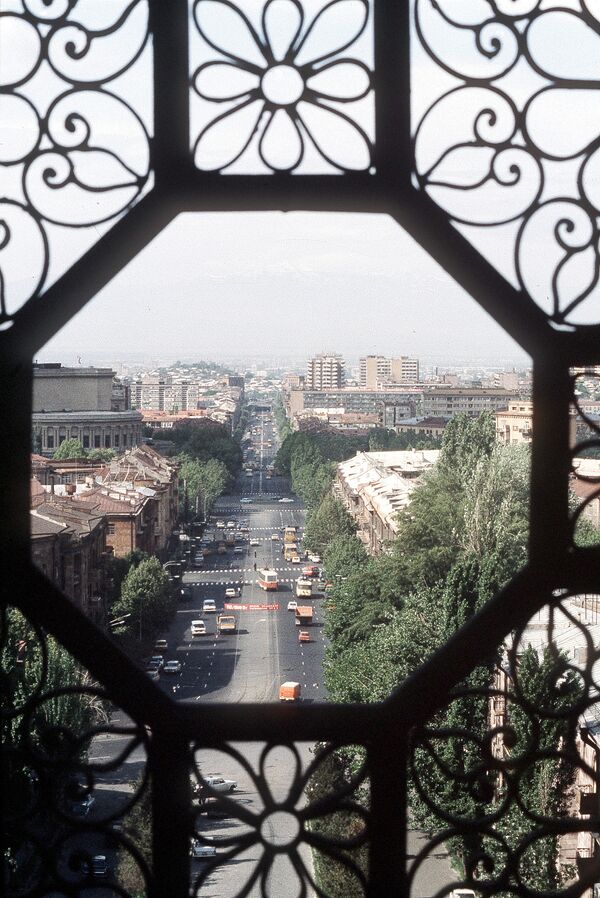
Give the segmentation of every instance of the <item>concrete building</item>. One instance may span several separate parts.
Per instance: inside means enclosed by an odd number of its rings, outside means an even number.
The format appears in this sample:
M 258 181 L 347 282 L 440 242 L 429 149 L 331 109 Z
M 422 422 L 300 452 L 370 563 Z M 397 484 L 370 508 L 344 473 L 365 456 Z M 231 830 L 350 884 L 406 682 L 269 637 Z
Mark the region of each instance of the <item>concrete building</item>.
M 498 441 L 510 444 L 531 444 L 533 429 L 533 402 L 524 400 L 510 402 L 506 410 L 496 412 L 495 416 L 496 422 L 496 433 Z M 570 438 L 571 444 L 575 444 L 577 436 L 577 419 L 574 410 L 569 419 Z
M 446 387 L 442 385 L 436 385 L 429 388 L 425 388 L 423 393 L 422 414 L 426 416 L 441 417 L 449 419 L 457 414 L 464 413 L 477 418 L 481 413 L 488 411 L 494 412 L 508 408 L 510 402 L 517 401 L 519 397 L 512 392 L 501 388 L 490 388 Z
M 141 417 L 138 412 L 130 410 L 113 410 L 123 402 L 123 391 L 118 388 L 113 390 L 115 373 L 109 368 L 69 368 L 56 364 L 34 364 L 32 430 L 34 443 L 38 452 L 50 457 L 65 439 L 78 439 L 85 449 L 106 448 L 120 450 L 134 446 L 141 442 L 142 430 Z
M 308 361 L 306 380 L 306 389 L 318 391 L 333 390 L 338 390 L 343 387 L 345 378 L 344 361 L 340 355 L 334 354 L 320 354 Z
M 396 383 L 419 383 L 419 363 L 418 359 L 403 356 L 392 358 L 375 355 L 370 355 L 360 359 L 360 369 L 359 382 L 361 387 L 369 389 L 376 389 L 381 385 L 391 382 Z
M 359 452 L 353 458 L 338 464 L 334 487 L 334 493 L 342 502 L 357 524 L 357 535 L 369 553 L 375 555 L 380 554 L 396 536 L 398 531 L 397 514 L 409 505 L 411 494 L 426 471 L 432 468 L 439 458 L 439 450 L 407 450 L 403 451 Z
M 412 388 L 392 390 L 365 390 L 357 388 L 345 388 L 338 390 L 291 390 L 285 397 L 287 414 L 293 425 L 294 418 L 298 413 L 310 409 L 320 410 L 330 414 L 346 414 L 355 413 L 379 416 L 380 421 L 384 422 L 384 410 L 386 405 L 399 407 L 408 415 L 415 415 L 422 401 L 423 391 L 418 388 Z M 402 413 L 398 413 L 399 419 Z
M 184 379 L 176 380 L 169 376 L 154 375 L 150 374 L 137 379 L 131 386 L 131 405 L 139 410 L 165 411 L 171 413 L 193 409 L 197 409 L 206 386 L 198 382 Z
M 424 417 L 416 418 L 407 418 L 398 422 L 394 427 L 396 433 L 405 433 L 425 437 L 441 438 L 447 425 L 447 419 L 432 417 Z

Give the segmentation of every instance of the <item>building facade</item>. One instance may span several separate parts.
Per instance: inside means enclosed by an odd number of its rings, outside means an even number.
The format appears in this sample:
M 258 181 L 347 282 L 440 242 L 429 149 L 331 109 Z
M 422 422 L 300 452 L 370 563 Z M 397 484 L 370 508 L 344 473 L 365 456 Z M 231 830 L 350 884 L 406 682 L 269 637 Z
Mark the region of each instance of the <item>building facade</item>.
M 140 413 L 130 410 L 112 410 L 124 401 L 124 396 L 119 389 L 113 392 L 114 372 L 107 368 L 68 368 L 58 364 L 34 365 L 32 427 L 33 441 L 36 451 L 42 455 L 51 456 L 65 439 L 78 439 L 85 449 L 108 448 L 120 451 L 137 445 L 142 440 L 142 423 Z
M 379 385 L 391 382 L 398 383 L 419 383 L 419 359 L 402 356 L 393 358 L 375 355 L 370 355 L 360 359 L 360 386 L 369 389 L 376 389 Z
M 335 354 L 321 354 L 308 361 L 306 380 L 306 389 L 318 391 L 331 390 L 338 390 L 343 387 L 345 378 L 345 367 L 343 358 L 339 355 Z
M 404 450 L 402 451 L 359 452 L 353 458 L 338 464 L 334 486 L 334 493 L 342 502 L 357 524 L 357 535 L 369 553 L 375 555 L 385 551 L 390 542 L 396 537 L 398 530 L 397 514 L 409 505 L 412 492 L 419 483 L 421 476 L 435 464 L 439 457 L 439 450 Z
M 463 413 L 475 417 L 486 411 L 492 412 L 507 409 L 510 402 L 517 401 L 519 397 L 512 392 L 501 388 L 472 388 L 466 387 L 448 388 L 441 385 L 425 389 L 423 394 L 422 411 L 423 416 L 451 418 L 455 415 Z

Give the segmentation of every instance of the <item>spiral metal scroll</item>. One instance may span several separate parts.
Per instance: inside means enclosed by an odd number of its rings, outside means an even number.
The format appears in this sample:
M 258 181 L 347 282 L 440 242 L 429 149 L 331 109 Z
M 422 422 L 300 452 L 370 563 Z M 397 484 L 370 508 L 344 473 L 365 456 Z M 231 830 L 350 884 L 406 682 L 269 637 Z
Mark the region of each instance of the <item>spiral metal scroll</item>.
M 249 159 L 262 171 L 273 173 L 367 170 L 371 167 L 373 94 L 370 67 L 364 59 L 344 55 L 348 49 L 360 55 L 359 39 L 369 31 L 371 18 L 369 0 L 330 0 L 309 20 L 300 0 L 271 0 L 257 5 L 261 23 L 253 23 L 235 3 L 224 0 L 194 0 L 193 15 L 201 45 L 192 57 L 204 60 L 191 73 L 192 111 L 198 107 L 202 122 L 193 131 L 195 165 L 201 170 L 232 171 L 236 163 L 246 164 Z M 216 59 L 210 58 L 215 51 L 220 55 Z
M 447 706 L 414 734 L 411 751 L 412 805 L 418 821 L 434 835 L 410 865 L 409 876 L 413 894 L 426 862 L 446 844 L 462 869 L 462 885 L 480 895 L 503 894 L 533 896 L 550 893 L 576 896 L 584 893 L 597 878 L 597 867 L 589 867 L 595 851 L 594 835 L 600 829 L 600 806 L 596 798 L 600 744 L 597 737 L 600 693 L 598 641 L 600 596 L 570 595 L 560 590 L 527 624 L 510 636 L 487 665 L 475 670 L 465 685 L 454 690 Z M 458 885 L 449 881 L 435 896 L 447 895 Z
M 554 327 L 567 328 L 600 322 L 600 262 L 598 220 L 600 209 L 600 119 L 596 113 L 599 78 L 596 60 L 600 49 L 600 9 L 594 0 L 566 4 L 556 0 L 481 0 L 464 4 L 449 0 L 414 0 L 414 25 L 421 46 L 413 61 L 415 89 L 424 81 L 428 91 L 414 122 L 415 180 L 473 243 L 512 282 L 539 304 Z M 487 238 L 483 230 L 496 227 L 493 238 Z
M 122 872 L 125 856 L 138 881 L 148 884 L 152 875 L 146 860 L 148 847 L 137 844 L 137 833 L 129 833 L 123 823 L 148 793 L 147 754 L 150 742 L 145 728 L 129 721 L 118 724 L 111 715 L 109 698 L 57 643 L 15 609 L 4 607 L 0 623 L 0 717 L 3 778 L 3 843 L 5 847 L 5 894 L 23 896 L 46 893 L 77 894 L 83 889 L 97 887 L 92 858 L 99 854 L 122 858 L 108 867 L 102 880 L 118 895 L 129 896 L 132 892 Z
M 337 866 L 354 884 L 354 890 L 365 891 L 367 879 L 364 861 L 360 863 L 356 852 L 367 844 L 369 829 L 368 791 L 366 765 L 345 773 L 343 784 L 336 788 L 331 779 L 331 763 L 343 766 L 346 755 L 356 764 L 357 748 L 322 744 L 310 751 L 312 758 L 307 758 L 308 748 L 292 744 L 262 744 L 255 764 L 248 760 L 248 747 L 225 745 L 219 750 L 217 763 L 213 754 L 209 763 L 216 764 L 237 782 L 235 790 L 225 794 L 212 786 L 200 745 L 192 746 L 191 772 L 194 801 L 191 836 L 196 844 L 214 847 L 217 854 L 204 860 L 193 880 L 194 894 L 203 894 L 203 886 L 212 882 L 215 871 L 236 862 L 235 896 L 280 894 L 281 883 L 285 883 L 285 894 L 326 898 L 327 893 L 314 876 L 312 851 L 330 866 Z M 210 815 L 227 817 L 227 826 L 222 830 L 209 823 Z M 335 823 L 344 815 L 344 833 Z
M 582 524 L 588 516 L 594 517 L 593 512 L 594 505 L 600 498 L 600 419 L 587 411 L 580 386 L 585 382 L 600 385 L 600 381 L 597 375 L 588 373 L 575 373 L 571 375 L 572 389 L 572 408 L 577 427 L 575 440 L 571 450 L 571 468 L 573 476 L 572 487 L 571 539 L 573 545 L 598 544 L 594 532 L 588 527 L 586 532 L 582 532 Z M 574 486 L 584 485 L 582 490 Z
M 119 0 L 95 5 L 75 0 L 21 0 L 21 7 L 0 13 L 0 50 L 3 65 L 0 74 L 0 118 L 7 124 L 0 147 L 0 329 L 9 328 L 13 314 L 29 299 L 38 295 L 111 224 L 138 200 L 149 181 L 149 129 L 134 104 L 144 105 L 143 79 L 138 79 L 134 90 L 123 89 L 123 77 L 141 62 L 148 40 L 148 0 Z

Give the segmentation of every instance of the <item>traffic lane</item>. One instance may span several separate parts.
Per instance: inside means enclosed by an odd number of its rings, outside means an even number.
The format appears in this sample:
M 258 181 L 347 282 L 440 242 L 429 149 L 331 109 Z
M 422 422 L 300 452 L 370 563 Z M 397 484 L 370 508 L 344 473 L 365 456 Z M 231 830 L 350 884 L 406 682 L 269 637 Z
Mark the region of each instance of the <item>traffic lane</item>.
M 313 623 L 304 627 L 296 625 L 294 612 L 286 610 L 287 601 L 280 613 L 278 621 L 279 627 L 280 667 L 283 679 L 300 682 L 302 701 L 307 703 L 325 701 L 326 696 L 323 684 L 323 672 L 322 668 L 325 646 L 320 611 L 315 602 L 307 599 L 305 603 L 313 606 Z M 311 640 L 307 643 L 299 642 L 298 632 L 302 629 L 308 630 Z
M 237 782 L 237 787 L 231 798 L 254 816 L 257 830 L 268 808 L 285 803 L 289 796 L 296 770 L 296 756 L 288 747 L 279 745 L 273 747 L 265 754 L 265 744 L 260 742 L 233 743 L 232 748 L 240 753 L 254 773 L 254 777 L 227 752 L 209 749 L 199 749 L 196 753 L 196 764 L 203 774 L 215 773 Z M 262 854 L 260 841 L 230 861 L 226 861 L 213 868 L 204 881 L 201 892 L 222 898 L 234 898 L 252 875 Z M 200 813 L 196 819 L 198 834 L 213 841 L 217 849 L 217 856 L 228 849 L 219 845 L 219 840 L 242 837 L 250 828 L 233 814 L 225 819 L 211 819 Z M 290 867 L 275 864 L 272 869 L 266 893 L 276 897 L 300 892 L 290 880 Z M 310 743 L 295 743 L 302 774 L 306 771 L 314 757 L 314 746 Z M 311 850 L 301 841 L 298 850 L 311 876 L 314 876 Z M 266 807 L 255 783 L 262 773 L 265 777 L 271 799 Z M 280 817 L 271 828 L 273 837 L 282 839 L 284 833 L 280 831 L 284 820 Z M 251 898 L 262 898 L 263 893 L 259 880 L 248 893 Z M 197 878 L 202 868 L 201 864 L 192 862 L 192 882 L 197 884 Z M 313 898 L 314 892 L 307 883 L 306 898 Z

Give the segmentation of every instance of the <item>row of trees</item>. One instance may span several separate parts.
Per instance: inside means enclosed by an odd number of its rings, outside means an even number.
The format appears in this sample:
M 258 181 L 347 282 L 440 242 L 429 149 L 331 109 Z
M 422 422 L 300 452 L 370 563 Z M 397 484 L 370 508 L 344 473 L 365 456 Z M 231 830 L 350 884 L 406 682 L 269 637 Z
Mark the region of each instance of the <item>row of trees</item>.
M 208 511 L 217 497 L 225 492 L 232 479 L 230 472 L 224 463 L 213 457 L 204 463 L 187 455 L 183 454 L 178 456 L 180 467 L 179 475 L 184 484 L 182 514 L 186 519 L 190 506 L 198 515 L 201 511 L 204 520 L 206 520 Z
M 343 507 L 328 494 L 312 511 L 306 529 L 306 544 L 324 554 L 327 576 L 334 581 L 326 624 L 329 643 L 324 666 L 330 699 L 339 702 L 380 702 L 483 606 L 527 561 L 529 482 L 529 448 L 496 445 L 493 418 L 486 414 L 477 419 L 457 415 L 446 428 L 440 461 L 415 491 L 409 508 L 400 514 L 398 536 L 387 555 L 368 558 Z M 429 722 L 429 729 L 439 734 L 415 747 L 411 793 L 412 823 L 431 835 L 445 828 L 444 814 L 471 821 L 493 811 L 503 785 L 489 760 L 488 694 L 500 656 L 499 652 L 469 674 L 459 695 Z M 510 750 L 516 758 L 535 734 L 548 758 L 531 767 L 518 783 L 522 804 L 515 804 L 493 826 L 512 849 L 534 826 L 525 811 L 555 817 L 564 814 L 573 770 L 554 756 L 567 732 L 564 720 L 533 720 L 516 700 L 507 708 L 515 735 Z M 550 646 L 542 657 L 532 650 L 526 651 L 520 666 L 520 687 L 536 708 L 571 707 L 578 697 L 579 683 L 565 669 L 565 659 Z M 520 871 L 531 888 L 556 888 L 566 875 L 558 861 L 556 838 L 549 838 L 530 848 L 521 858 Z M 503 853 L 475 830 L 448 845 L 456 864 L 466 873 L 473 857 Z M 350 896 L 354 893 L 343 880 L 332 894 Z
M 81 441 L 75 438 L 70 438 L 62 441 L 53 454 L 53 459 L 57 460 L 80 459 L 85 459 L 89 461 L 106 463 L 116 457 L 116 450 L 108 448 L 99 448 L 85 449 Z M 34 435 L 32 451 L 37 452 L 41 451 L 41 443 L 38 439 L 36 433 Z
M 179 456 L 191 459 L 202 463 L 206 463 L 213 459 L 219 461 L 224 465 L 231 476 L 235 476 L 241 467 L 243 454 L 239 442 L 235 440 L 224 426 L 212 424 L 208 426 L 204 426 L 197 423 L 183 423 L 169 431 L 169 440 L 174 443 Z M 153 436 L 164 437 L 164 432 L 155 431 Z

